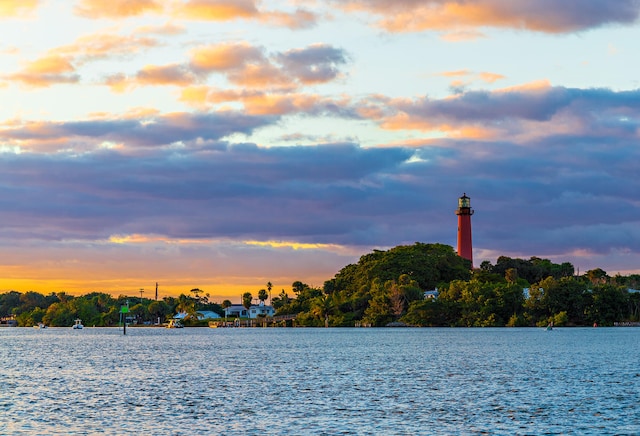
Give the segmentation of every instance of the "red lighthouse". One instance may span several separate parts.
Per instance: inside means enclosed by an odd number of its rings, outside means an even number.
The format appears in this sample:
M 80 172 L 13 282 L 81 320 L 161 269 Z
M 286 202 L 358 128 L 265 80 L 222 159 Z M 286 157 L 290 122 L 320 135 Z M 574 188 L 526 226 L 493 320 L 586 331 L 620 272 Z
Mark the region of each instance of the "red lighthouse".
M 473 268 L 472 245 L 471 220 L 471 216 L 474 212 L 470 205 L 470 198 L 464 193 L 462 197 L 459 198 L 459 206 L 455 213 L 458 215 L 458 239 L 457 254 L 462 257 L 471 261 Z

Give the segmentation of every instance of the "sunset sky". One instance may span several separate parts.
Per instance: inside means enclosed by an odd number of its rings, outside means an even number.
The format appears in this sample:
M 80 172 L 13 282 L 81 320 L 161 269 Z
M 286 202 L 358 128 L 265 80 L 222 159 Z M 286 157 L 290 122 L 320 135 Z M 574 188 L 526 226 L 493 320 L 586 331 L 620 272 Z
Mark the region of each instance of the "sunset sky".
M 456 245 L 457 198 L 465 192 L 471 197 L 475 265 L 502 255 L 526 258 L 536 256 L 573 264 L 581 272 L 600 266 L 611 275 L 640 273 L 640 2 L 636 0 L 272 0 L 0 0 L 0 290 L 83 293 L 96 291 L 152 297 L 158 281 L 161 297 L 200 288 L 217 300 L 256 292 L 270 281 L 277 293 L 297 280 L 319 287 L 343 267 L 370 251 L 419 242 Z

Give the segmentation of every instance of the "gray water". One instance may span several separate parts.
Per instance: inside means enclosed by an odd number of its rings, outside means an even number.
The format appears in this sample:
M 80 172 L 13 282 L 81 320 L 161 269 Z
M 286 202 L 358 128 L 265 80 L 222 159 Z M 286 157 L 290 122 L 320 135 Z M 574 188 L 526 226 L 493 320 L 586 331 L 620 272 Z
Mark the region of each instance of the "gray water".
M 598 434 L 640 434 L 640 328 L 505 329 L 208 329 L 128 328 L 126 337 L 117 328 L 47 328 L 0 328 L 0 434 L 219 435 L 321 435 Z

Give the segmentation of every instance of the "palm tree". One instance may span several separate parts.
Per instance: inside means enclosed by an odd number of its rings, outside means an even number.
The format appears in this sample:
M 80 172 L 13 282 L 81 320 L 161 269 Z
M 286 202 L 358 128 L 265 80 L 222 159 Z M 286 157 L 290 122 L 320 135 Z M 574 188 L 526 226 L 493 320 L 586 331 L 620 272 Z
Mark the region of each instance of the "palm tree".
M 191 297 L 181 294 L 178 298 L 178 303 L 175 310 L 179 313 L 184 313 L 186 314 L 184 318 L 185 320 L 193 318 L 197 319 L 201 315 L 197 310 L 196 300 Z
M 225 322 L 226 320 L 228 311 L 227 310 L 228 308 L 232 306 L 232 302 L 230 300 L 226 299 L 221 304 L 221 306 L 224 310 L 225 308 Z
M 249 292 L 245 292 L 242 296 L 242 304 L 245 308 L 247 311 L 248 318 L 249 316 L 249 310 L 252 304 L 252 302 L 253 298 L 251 293 Z
M 193 304 L 193 299 L 184 294 L 180 294 L 180 295 L 177 300 L 177 304 L 175 308 L 175 310 L 179 313 L 186 313 L 189 307 L 189 306 Z
M 267 291 L 264 289 L 260 289 L 258 293 L 258 299 L 262 302 L 264 302 L 268 297 Z
M 271 295 L 271 290 L 273 286 L 271 282 L 270 281 L 265 285 L 267 286 L 267 290 L 269 295 L 270 305 L 272 304 Z
M 313 315 L 321 319 L 324 318 L 325 327 L 328 327 L 329 323 L 329 313 L 332 308 L 332 301 L 331 297 L 324 294 L 312 299 L 312 304 L 311 311 Z

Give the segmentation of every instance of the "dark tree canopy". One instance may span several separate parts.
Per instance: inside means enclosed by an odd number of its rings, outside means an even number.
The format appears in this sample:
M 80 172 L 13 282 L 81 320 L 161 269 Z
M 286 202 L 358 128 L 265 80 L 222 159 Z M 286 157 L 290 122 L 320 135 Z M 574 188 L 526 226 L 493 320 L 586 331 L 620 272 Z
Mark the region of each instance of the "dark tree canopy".
M 517 272 L 517 276 L 525 280 L 529 283 L 535 283 L 550 277 L 557 279 L 564 277 L 570 277 L 574 275 L 574 268 L 572 264 L 568 262 L 560 264 L 554 264 L 549 260 L 536 257 L 532 257 L 528 260 L 504 256 L 500 256 L 497 260 L 496 265 L 492 266 L 488 261 L 483 262 L 481 266 L 482 270 L 497 274 L 504 277 L 508 270 L 512 269 Z
M 358 263 L 346 266 L 337 273 L 333 279 L 325 283 L 324 289 L 326 293 L 345 292 L 349 295 L 356 293 L 364 288 L 369 288 L 375 279 L 383 283 L 392 280 L 396 280 L 402 275 L 406 275 L 412 280 L 416 282 L 421 289 L 428 290 L 436 288 L 439 283 L 455 280 L 466 280 L 470 278 L 470 262 L 458 256 L 450 245 L 439 244 L 416 243 L 409 246 L 398 246 L 386 251 L 376 250 L 361 257 Z

